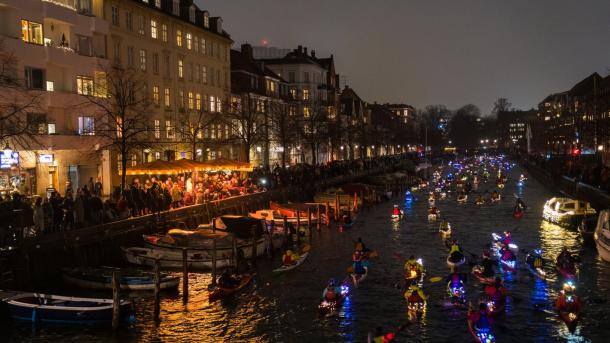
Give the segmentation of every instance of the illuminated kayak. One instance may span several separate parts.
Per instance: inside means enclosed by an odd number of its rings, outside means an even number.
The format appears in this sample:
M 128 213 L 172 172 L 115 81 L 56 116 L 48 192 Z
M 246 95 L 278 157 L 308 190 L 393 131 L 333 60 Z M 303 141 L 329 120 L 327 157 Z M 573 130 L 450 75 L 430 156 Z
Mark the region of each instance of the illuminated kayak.
M 495 283 L 495 275 L 489 276 L 487 277 L 483 275 L 483 267 L 479 265 L 477 265 L 472 268 L 472 274 L 477 278 L 480 283 L 487 285 L 491 285 Z
M 439 233 L 442 238 L 447 238 L 451 236 L 452 232 L 451 225 L 447 222 L 443 223 L 442 222 L 440 226 L 439 227 Z
M 492 333 L 490 328 L 482 329 L 477 328 L 475 324 L 470 320 L 468 320 L 468 325 L 469 331 L 471 334 L 474 340 L 474 342 L 481 343 L 492 343 L 496 342 L 496 340 Z
M 465 304 L 466 302 L 464 285 L 460 282 L 459 284 L 452 284 L 451 280 L 447 285 L 447 291 L 451 304 L 455 305 L 456 306 L 461 306 Z
M 526 263 L 528 271 L 533 275 L 538 278 L 542 280 L 546 280 L 546 273 L 542 268 L 538 267 L 536 268 L 532 266 L 528 263 Z
M 407 299 L 407 302 L 408 316 L 411 321 L 419 321 L 422 319 L 424 311 L 425 311 L 426 302 L 424 301 L 417 301 L 409 302 Z
M 228 297 L 238 292 L 245 287 L 252 281 L 253 275 L 249 274 L 244 274 L 240 276 L 239 282 L 240 283 L 233 287 L 226 287 L 218 285 L 209 293 L 209 300 L 210 302 Z
M 500 260 L 500 265 L 502 270 L 507 273 L 512 273 L 516 271 L 517 269 L 517 263 L 516 256 L 515 258 L 506 260 Z
M 332 300 L 323 299 L 320 303 L 318 307 L 318 312 L 321 317 L 329 317 L 335 315 L 339 310 L 342 306 L 345 300 L 349 295 L 349 287 L 345 283 L 340 286 L 341 290 L 336 299 Z
M 496 254 L 500 249 L 504 241 L 503 237 L 495 233 L 492 233 L 493 243 L 493 247 L 496 251 Z M 513 254 L 517 255 L 519 251 L 519 246 L 514 243 L 508 243 L 508 248 Z

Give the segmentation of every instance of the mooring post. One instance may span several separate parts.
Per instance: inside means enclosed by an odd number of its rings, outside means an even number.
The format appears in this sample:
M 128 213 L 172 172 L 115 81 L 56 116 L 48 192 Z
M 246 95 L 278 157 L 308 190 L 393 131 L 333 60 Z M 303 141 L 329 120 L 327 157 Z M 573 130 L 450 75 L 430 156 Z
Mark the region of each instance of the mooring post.
M 160 267 L 160 261 L 157 257 L 154 262 L 154 320 L 157 321 L 159 320 L 160 312 L 160 287 L 161 282 Z
M 183 303 L 187 303 L 188 301 L 188 270 L 188 258 L 187 249 L 183 247 L 182 251 L 183 273 Z
M 113 330 L 118 330 L 120 323 L 120 276 L 118 271 L 114 271 L 112 275 L 112 279 L 113 301 L 112 322 L 112 326 Z
M 312 236 L 312 222 L 311 224 L 312 219 L 312 215 L 310 206 L 308 206 L 307 211 L 307 215 L 308 219 L 307 226 L 308 232 L 310 239 Z
M 212 285 L 216 285 L 217 267 L 217 242 L 215 237 L 212 242 Z

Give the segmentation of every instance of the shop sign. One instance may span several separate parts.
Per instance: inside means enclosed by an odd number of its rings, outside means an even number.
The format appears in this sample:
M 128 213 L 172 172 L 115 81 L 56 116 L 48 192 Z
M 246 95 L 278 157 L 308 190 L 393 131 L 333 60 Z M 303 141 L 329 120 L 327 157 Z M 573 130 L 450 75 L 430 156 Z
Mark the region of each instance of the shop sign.
M 54 155 L 52 154 L 41 154 L 39 157 L 39 163 L 53 163 L 54 159 Z
M 5 156 L 4 152 L 0 151 L 0 169 L 10 169 L 12 165 L 19 165 L 19 153 L 17 152 L 12 152 L 12 154 L 8 156 Z

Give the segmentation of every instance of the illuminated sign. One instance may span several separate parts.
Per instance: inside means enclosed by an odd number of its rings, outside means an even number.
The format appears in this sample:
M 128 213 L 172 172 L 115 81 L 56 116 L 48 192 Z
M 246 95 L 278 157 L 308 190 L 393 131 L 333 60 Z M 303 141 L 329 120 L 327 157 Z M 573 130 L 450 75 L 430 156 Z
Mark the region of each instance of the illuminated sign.
M 19 154 L 18 152 L 14 152 L 9 156 L 5 156 L 4 152 L 0 151 L 0 169 L 7 169 L 11 168 L 12 165 L 18 165 L 19 163 Z
M 52 154 L 41 154 L 39 157 L 39 162 L 42 163 L 53 163 L 54 159 L 54 155 Z

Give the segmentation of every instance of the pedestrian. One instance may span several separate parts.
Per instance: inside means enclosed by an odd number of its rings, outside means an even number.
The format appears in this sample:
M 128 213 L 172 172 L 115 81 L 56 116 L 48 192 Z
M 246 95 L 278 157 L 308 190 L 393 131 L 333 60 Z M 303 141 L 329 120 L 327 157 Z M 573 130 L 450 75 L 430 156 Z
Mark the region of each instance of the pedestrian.
M 36 197 L 34 208 L 34 213 L 33 218 L 35 230 L 35 234 L 38 236 L 43 234 L 45 225 L 45 216 L 44 209 L 42 205 L 42 198 L 40 197 Z

